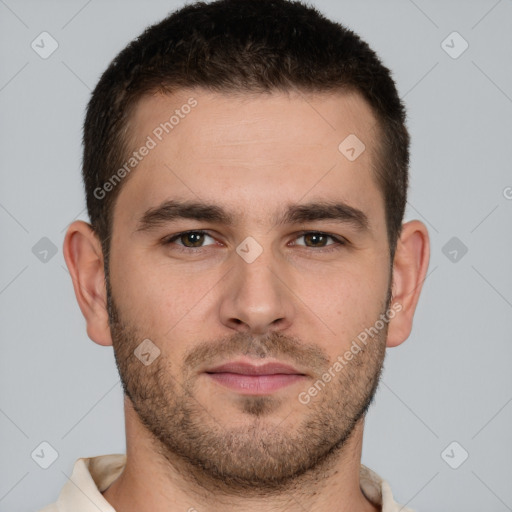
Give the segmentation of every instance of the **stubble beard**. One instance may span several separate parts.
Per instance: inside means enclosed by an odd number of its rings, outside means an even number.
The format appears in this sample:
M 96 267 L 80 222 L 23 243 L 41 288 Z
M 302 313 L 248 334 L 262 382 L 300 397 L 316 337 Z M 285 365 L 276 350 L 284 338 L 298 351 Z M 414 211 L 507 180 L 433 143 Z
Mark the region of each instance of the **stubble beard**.
M 319 479 L 336 461 L 357 425 L 363 419 L 374 398 L 383 368 L 387 326 L 369 341 L 318 394 L 308 405 L 301 405 L 303 413 L 293 422 L 280 411 L 283 399 L 275 396 L 237 396 L 236 405 L 244 419 L 243 426 L 228 426 L 222 411 L 214 411 L 197 399 L 197 380 L 191 371 L 197 363 L 206 361 L 214 355 L 235 356 L 242 354 L 259 358 L 284 356 L 314 370 L 319 379 L 332 365 L 326 354 L 315 345 L 308 345 L 277 332 L 257 337 L 242 332 L 220 340 L 204 342 L 192 349 L 182 363 L 168 360 L 161 355 L 146 367 L 133 353 L 138 344 L 147 337 L 123 319 L 115 303 L 107 280 L 108 311 L 115 356 L 123 388 L 142 424 L 150 434 L 156 452 L 175 469 L 203 487 L 240 495 L 267 495 L 289 489 L 304 478 Z M 317 379 L 304 386 L 308 389 Z M 384 311 L 389 306 L 389 296 Z M 294 394 L 292 400 L 299 400 Z

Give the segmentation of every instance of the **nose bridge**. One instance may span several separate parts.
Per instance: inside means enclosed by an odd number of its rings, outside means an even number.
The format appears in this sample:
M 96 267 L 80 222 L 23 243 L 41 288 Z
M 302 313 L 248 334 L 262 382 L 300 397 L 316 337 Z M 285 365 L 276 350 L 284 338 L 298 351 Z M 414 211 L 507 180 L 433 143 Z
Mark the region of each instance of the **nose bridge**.
M 228 273 L 228 280 L 221 307 L 221 315 L 223 323 L 233 328 L 249 330 L 262 333 L 270 328 L 274 328 L 278 325 L 283 329 L 291 322 L 293 311 L 293 306 L 290 293 L 284 283 L 284 273 L 279 260 L 270 247 L 264 247 L 249 237 L 237 247 L 233 257 L 233 266 L 232 271 Z

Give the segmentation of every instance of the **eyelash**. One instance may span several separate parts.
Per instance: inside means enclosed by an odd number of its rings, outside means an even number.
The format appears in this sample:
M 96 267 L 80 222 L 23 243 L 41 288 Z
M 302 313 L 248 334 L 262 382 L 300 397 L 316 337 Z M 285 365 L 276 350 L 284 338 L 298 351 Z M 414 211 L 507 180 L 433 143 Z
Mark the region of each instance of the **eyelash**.
M 318 252 L 326 253 L 339 250 L 343 247 L 347 245 L 347 241 L 341 238 L 329 233 L 318 231 L 303 231 L 298 234 L 296 238 L 300 238 L 306 235 L 311 234 L 326 236 L 332 239 L 335 243 L 329 245 L 325 247 L 317 247 L 299 246 L 308 249 L 312 249 Z M 162 245 L 170 245 L 183 236 L 189 234 L 201 234 L 209 236 L 213 238 L 207 231 L 201 230 L 191 230 L 175 234 L 162 240 Z M 206 247 L 188 247 L 177 244 L 176 246 L 176 250 L 187 253 L 193 252 L 197 252 Z

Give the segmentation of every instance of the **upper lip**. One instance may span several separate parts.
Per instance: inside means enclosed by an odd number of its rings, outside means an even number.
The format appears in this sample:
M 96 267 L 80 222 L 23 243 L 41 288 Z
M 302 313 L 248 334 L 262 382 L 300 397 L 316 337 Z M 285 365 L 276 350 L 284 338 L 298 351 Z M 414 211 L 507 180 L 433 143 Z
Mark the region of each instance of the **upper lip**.
M 210 369 L 206 369 L 206 373 L 232 373 L 246 375 L 263 375 L 286 374 L 290 374 L 305 375 L 293 367 L 284 363 L 270 362 L 260 365 L 256 365 L 242 361 L 232 361 Z

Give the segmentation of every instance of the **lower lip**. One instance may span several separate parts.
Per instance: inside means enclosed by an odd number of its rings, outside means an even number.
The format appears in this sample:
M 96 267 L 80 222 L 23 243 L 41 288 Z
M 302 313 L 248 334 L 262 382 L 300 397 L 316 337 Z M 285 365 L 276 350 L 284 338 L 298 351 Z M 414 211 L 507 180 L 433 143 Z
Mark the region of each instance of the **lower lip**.
M 242 394 L 259 395 L 263 395 L 271 393 L 304 379 L 305 375 L 293 374 L 282 374 L 252 375 L 240 374 L 225 372 L 219 373 L 208 373 L 207 375 L 220 384 L 230 389 Z

